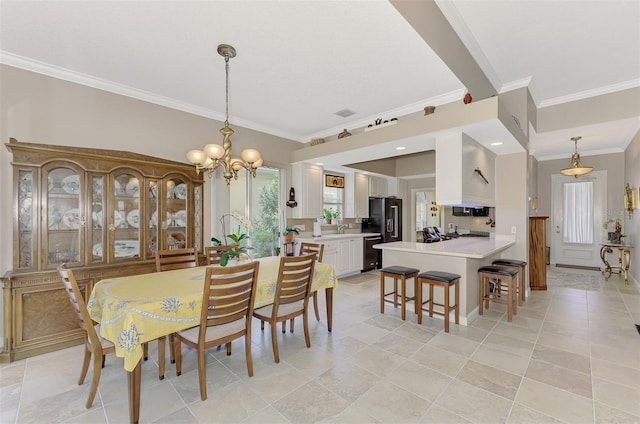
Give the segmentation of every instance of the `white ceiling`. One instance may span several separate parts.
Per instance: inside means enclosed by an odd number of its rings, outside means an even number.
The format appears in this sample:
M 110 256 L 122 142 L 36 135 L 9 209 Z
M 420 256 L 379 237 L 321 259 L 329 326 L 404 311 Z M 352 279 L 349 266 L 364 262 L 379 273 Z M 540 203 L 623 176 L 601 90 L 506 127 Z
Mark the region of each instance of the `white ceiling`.
M 0 2 L 0 62 L 210 117 L 224 120 L 224 61 L 215 51 L 220 42 L 233 45 L 239 53 L 231 62 L 230 123 L 303 142 L 339 133 L 345 128 L 360 128 L 379 118 L 386 119 L 421 110 L 425 106 L 461 101 L 467 88 L 387 0 L 349 1 L 275 0 L 249 1 L 4 1 Z M 538 108 L 640 86 L 640 1 L 537 1 L 490 0 L 446 1 L 436 2 L 498 93 L 527 85 Z M 531 134 L 530 150 L 538 159 L 569 158 L 574 147 L 569 137 L 582 135 L 578 150 L 583 155 L 623 151 L 640 127 L 640 116 L 625 117 L 608 122 Z M 343 108 L 357 112 L 346 119 L 334 114 Z

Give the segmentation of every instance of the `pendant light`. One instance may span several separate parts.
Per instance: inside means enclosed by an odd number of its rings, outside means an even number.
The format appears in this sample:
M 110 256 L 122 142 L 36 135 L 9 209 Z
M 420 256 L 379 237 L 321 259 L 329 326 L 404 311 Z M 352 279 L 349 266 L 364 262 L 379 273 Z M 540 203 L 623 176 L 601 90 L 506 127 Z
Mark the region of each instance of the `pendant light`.
M 571 140 L 574 141 L 575 146 L 575 150 L 571 158 L 571 162 L 569 167 L 561 170 L 561 174 L 569 176 L 573 176 L 577 178 L 577 176 L 582 175 L 589 173 L 593 170 L 593 167 L 585 166 L 581 163 L 580 156 L 577 149 L 577 142 L 582 138 L 579 136 L 575 137 L 572 137 Z

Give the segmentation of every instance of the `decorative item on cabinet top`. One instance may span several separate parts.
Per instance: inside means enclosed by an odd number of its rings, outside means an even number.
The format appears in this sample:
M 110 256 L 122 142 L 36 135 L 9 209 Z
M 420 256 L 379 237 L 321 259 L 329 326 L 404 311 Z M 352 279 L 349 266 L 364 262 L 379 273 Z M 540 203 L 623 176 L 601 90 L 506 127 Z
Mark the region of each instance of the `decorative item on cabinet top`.
M 310 142 L 310 146 L 312 146 L 325 143 L 325 139 L 323 138 L 312 138 Z
M 426 106 L 424 109 L 424 113 L 425 117 L 427 115 L 433 114 L 435 112 L 436 106 Z
M 352 134 L 345 128 L 342 132 L 338 134 L 337 138 L 340 139 L 351 136 Z

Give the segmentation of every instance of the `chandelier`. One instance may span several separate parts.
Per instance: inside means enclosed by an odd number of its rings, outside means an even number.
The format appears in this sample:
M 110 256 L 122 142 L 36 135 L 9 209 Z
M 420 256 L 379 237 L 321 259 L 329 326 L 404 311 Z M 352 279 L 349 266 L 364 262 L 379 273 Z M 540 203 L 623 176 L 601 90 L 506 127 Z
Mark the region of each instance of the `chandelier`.
M 200 171 L 208 172 L 209 178 L 218 167 L 223 167 L 224 176 L 229 187 L 232 176 L 236 181 L 238 177 L 237 172 L 244 167 L 254 178 L 256 175 L 256 169 L 262 165 L 263 161 L 259 152 L 255 149 L 246 149 L 241 152 L 241 158 L 231 158 L 231 151 L 232 145 L 230 137 L 234 132 L 229 126 L 229 59 L 236 56 L 236 51 L 234 47 L 226 44 L 220 44 L 217 49 L 218 54 L 224 57 L 225 61 L 226 81 L 226 111 L 224 125 L 219 131 L 223 136 L 223 142 L 222 146 L 218 144 L 208 144 L 201 150 L 190 150 L 187 154 L 187 159 L 196 166 L 196 171 L 198 175 Z
M 569 167 L 561 170 L 561 174 L 569 176 L 573 176 L 577 178 L 577 176 L 586 174 L 592 171 L 593 167 L 584 166 L 580 160 L 580 156 L 577 150 L 577 141 L 581 139 L 579 135 L 578 137 L 572 137 L 571 139 L 575 144 L 575 150 L 571 158 L 571 163 Z

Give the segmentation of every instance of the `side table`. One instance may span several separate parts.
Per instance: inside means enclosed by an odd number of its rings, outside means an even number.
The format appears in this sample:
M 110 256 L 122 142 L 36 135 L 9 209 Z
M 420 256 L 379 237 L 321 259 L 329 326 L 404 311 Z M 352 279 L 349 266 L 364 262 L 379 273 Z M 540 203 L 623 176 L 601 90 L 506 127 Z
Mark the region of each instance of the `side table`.
M 605 267 L 602 274 L 609 273 L 605 278 L 607 281 L 613 272 L 624 276 L 625 285 L 628 285 L 628 272 L 630 265 L 630 249 L 634 247 L 632 245 L 616 243 L 603 243 L 602 247 L 600 251 L 600 256 Z M 607 260 L 606 255 L 613 252 L 614 247 L 618 250 L 618 266 L 611 266 Z M 624 261 L 622 260 L 624 255 Z

